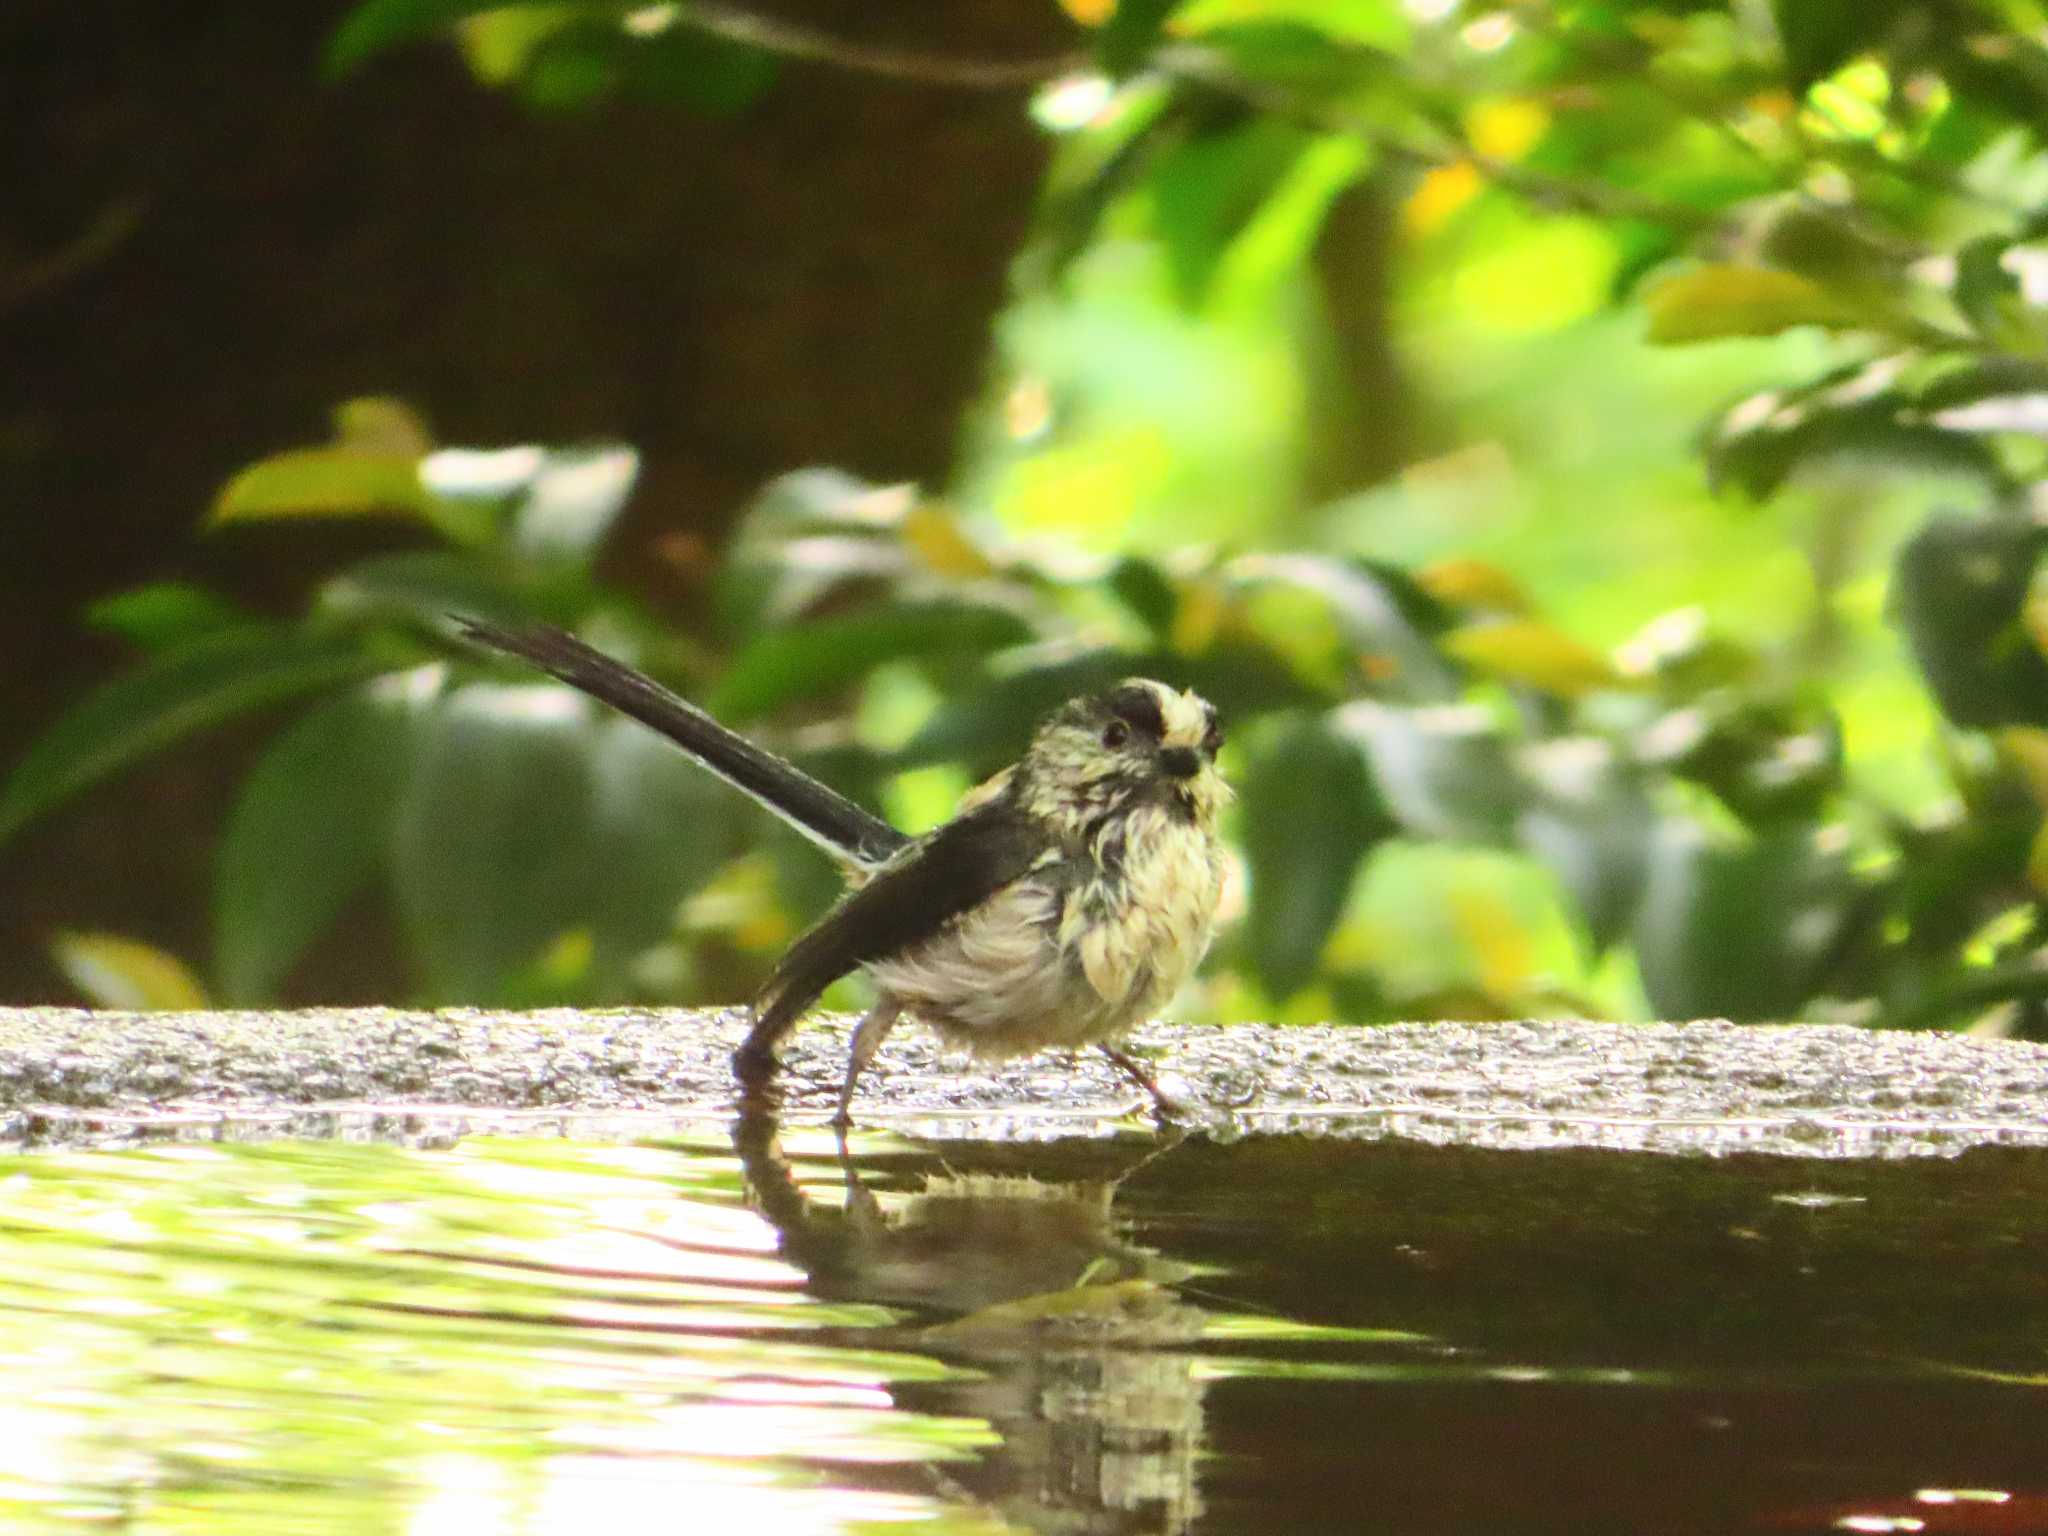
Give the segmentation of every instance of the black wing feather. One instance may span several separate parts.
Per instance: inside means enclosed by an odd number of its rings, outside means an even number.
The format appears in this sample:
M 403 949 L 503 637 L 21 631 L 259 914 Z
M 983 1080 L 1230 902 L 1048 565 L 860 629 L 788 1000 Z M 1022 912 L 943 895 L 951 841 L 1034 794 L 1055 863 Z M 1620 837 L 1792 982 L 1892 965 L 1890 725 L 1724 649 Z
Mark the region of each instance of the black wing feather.
M 902 952 L 927 939 L 1027 872 L 1046 845 L 1031 818 L 1008 801 L 1000 800 L 950 821 L 846 898 L 828 916 L 791 946 L 755 1003 L 756 1022 L 745 1051 L 758 1058 L 772 1046 L 832 982 L 868 962 Z
M 903 833 L 777 756 L 755 745 L 649 678 L 556 627 L 538 624 L 512 629 L 453 614 L 467 638 L 522 659 L 659 732 L 709 769 L 842 859 L 866 867 L 880 866 L 911 842 Z

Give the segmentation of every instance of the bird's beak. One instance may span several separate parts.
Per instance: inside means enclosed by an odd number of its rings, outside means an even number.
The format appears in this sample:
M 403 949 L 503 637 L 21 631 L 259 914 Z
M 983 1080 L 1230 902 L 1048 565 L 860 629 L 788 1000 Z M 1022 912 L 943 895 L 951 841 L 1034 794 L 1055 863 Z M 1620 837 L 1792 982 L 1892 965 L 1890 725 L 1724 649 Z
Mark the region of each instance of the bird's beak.
M 1170 778 L 1184 780 L 1192 778 L 1201 771 L 1201 757 L 1196 749 L 1184 746 L 1171 746 L 1160 749 L 1157 760 L 1161 771 Z

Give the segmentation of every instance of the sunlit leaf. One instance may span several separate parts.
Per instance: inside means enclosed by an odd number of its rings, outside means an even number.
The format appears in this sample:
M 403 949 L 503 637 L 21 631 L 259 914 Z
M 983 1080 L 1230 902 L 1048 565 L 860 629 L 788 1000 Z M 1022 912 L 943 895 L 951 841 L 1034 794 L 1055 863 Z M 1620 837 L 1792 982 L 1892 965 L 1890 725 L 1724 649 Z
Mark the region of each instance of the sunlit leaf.
M 125 1010 L 202 1010 L 211 1006 L 204 986 L 179 959 L 163 950 L 141 941 L 108 934 L 65 932 L 51 940 L 51 953 L 64 974 L 96 1007 Z
M 1309 140 L 1302 131 L 1283 121 L 1254 119 L 1221 129 L 1195 133 L 1156 160 L 1147 183 L 1156 204 L 1159 233 L 1182 303 L 1199 308 L 1210 295 L 1211 284 L 1228 251 L 1307 148 Z
M 222 489 L 211 508 L 210 520 L 219 523 L 284 517 L 385 515 L 424 518 L 430 498 L 419 482 L 416 458 L 368 453 L 342 448 L 310 448 L 283 451 L 240 470 Z
M 409 758 L 413 708 L 401 686 L 361 689 L 319 706 L 275 739 L 241 787 L 216 857 L 214 899 L 216 974 L 225 1001 L 237 1005 L 273 1001 L 277 988 L 306 947 L 370 881 L 386 852 Z
M 1851 326 L 1858 320 L 1840 300 L 1809 279 L 1785 270 L 1741 265 L 1716 265 L 1697 268 L 1662 280 L 1644 291 L 1643 303 L 1649 317 L 1648 339 L 1655 343 L 1674 344 L 1748 336 L 1771 336 L 1800 325 Z
M 905 513 L 901 535 L 906 545 L 936 574 L 955 580 L 979 580 L 992 576 L 995 568 L 989 558 L 968 535 L 957 517 L 943 507 L 929 502 L 921 502 Z
M 1615 686 L 1621 680 L 1609 658 L 1555 626 L 1536 620 L 1503 620 L 1465 626 L 1442 637 L 1439 643 L 1446 652 L 1482 674 L 1501 681 L 1529 686 L 1566 698 L 1574 698 L 1597 689 Z
M 587 565 L 629 499 L 640 469 L 639 454 L 629 446 L 613 443 L 584 449 L 551 451 L 527 485 L 511 525 L 514 545 L 527 557 Z
M 180 738 L 248 711 L 370 674 L 379 665 L 346 636 L 251 626 L 200 637 L 158 650 L 135 669 L 99 686 L 76 703 L 36 740 L 0 790 L 0 840 L 70 796 Z
M 433 445 L 424 425 L 405 403 L 379 396 L 347 400 L 334 410 L 334 441 L 322 446 L 290 449 L 264 458 L 236 473 L 219 492 L 208 514 L 209 525 L 281 518 L 391 516 L 419 519 L 458 543 L 481 544 L 495 532 L 496 520 L 491 509 L 437 496 L 421 478 L 420 467 Z
M 1438 601 L 1451 607 L 1513 615 L 1528 614 L 1533 607 L 1520 584 L 1497 564 L 1469 557 L 1449 557 L 1428 563 L 1415 573 L 1415 583 Z
M 1330 45 L 1339 42 L 1398 52 L 1404 50 L 1412 39 L 1411 11 L 1396 0 L 1190 0 L 1173 16 L 1172 29 L 1176 35 L 1206 36 L 1216 31 L 1277 33 L 1282 31 L 1319 40 L 1328 54 L 1338 52 Z M 1351 60 L 1356 55 L 1347 49 L 1341 56 Z

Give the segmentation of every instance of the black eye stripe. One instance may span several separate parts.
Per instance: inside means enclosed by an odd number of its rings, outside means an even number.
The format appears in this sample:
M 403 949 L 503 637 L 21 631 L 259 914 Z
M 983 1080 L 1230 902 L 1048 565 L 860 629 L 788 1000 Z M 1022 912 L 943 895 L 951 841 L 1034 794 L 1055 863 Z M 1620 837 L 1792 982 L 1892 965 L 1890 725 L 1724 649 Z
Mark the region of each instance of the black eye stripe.
M 1116 689 L 1107 699 L 1110 713 L 1133 728 L 1150 736 L 1156 741 L 1165 734 L 1165 723 L 1159 699 L 1152 690 L 1138 687 Z

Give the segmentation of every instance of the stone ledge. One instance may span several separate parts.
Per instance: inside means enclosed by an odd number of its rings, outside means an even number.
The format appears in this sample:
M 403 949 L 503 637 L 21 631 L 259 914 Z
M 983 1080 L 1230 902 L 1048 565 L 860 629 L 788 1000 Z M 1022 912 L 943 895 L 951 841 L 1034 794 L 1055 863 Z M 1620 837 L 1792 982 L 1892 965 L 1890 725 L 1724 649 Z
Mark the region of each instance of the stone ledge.
M 1302 1133 L 1522 1148 L 1592 1147 L 1679 1152 L 1889 1156 L 1955 1152 L 1977 1144 L 2048 1144 L 2048 1046 L 1943 1034 L 1876 1033 L 1843 1026 L 1542 1022 L 1351 1027 L 1151 1026 L 1135 1043 L 1160 1055 L 1163 1077 L 1200 1105 L 1195 1122 L 1214 1135 Z M 86 1140 L 223 1127 L 233 1134 L 415 1134 L 421 1129 L 542 1128 L 589 1135 L 640 1135 L 733 1112 L 728 1054 L 746 1026 L 739 1010 L 481 1011 L 327 1010 L 158 1014 L 0 1008 L 0 1142 Z M 856 1119 L 868 1125 L 953 1138 L 1035 1139 L 1127 1127 L 1144 1107 L 1101 1059 L 1047 1053 L 990 1069 L 944 1056 L 929 1036 L 908 1030 L 892 1040 L 862 1084 Z M 822 1118 L 831 1107 L 850 1020 L 828 1016 L 800 1028 L 787 1053 L 788 1118 Z

